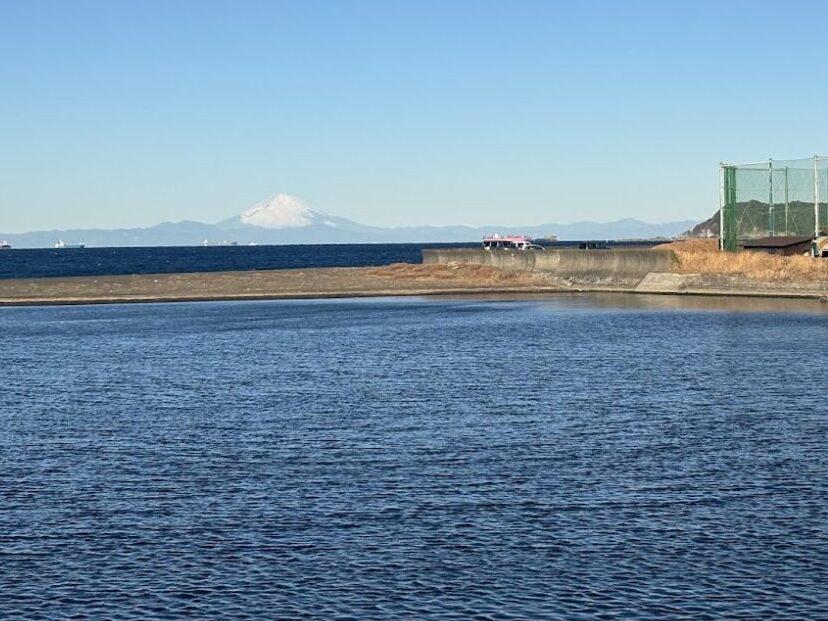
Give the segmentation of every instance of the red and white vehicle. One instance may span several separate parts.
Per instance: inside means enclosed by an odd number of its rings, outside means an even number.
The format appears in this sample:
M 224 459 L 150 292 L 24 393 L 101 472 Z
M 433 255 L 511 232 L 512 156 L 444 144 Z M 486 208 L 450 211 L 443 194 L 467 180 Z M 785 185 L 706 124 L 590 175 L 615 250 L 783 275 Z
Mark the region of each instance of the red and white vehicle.
M 522 250 L 543 250 L 543 247 L 534 243 L 530 237 L 521 235 L 509 235 L 503 236 L 496 234 L 483 237 L 483 248 L 487 250 L 501 249 Z

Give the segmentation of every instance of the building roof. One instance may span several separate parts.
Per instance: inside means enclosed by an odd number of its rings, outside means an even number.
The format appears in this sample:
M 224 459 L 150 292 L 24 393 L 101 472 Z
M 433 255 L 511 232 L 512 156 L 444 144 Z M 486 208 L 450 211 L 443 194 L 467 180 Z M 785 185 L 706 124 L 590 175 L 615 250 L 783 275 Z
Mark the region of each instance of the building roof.
M 767 237 L 749 240 L 745 240 L 741 245 L 745 248 L 785 248 L 811 242 L 814 238 L 811 236 L 776 236 L 772 237 Z

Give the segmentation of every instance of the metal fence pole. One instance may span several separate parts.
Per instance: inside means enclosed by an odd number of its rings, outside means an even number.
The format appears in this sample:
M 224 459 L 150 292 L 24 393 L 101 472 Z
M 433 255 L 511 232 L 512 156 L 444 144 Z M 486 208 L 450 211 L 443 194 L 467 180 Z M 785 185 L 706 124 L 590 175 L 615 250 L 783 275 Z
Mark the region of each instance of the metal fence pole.
M 814 155 L 813 161 L 814 161 L 813 167 L 814 171 L 814 191 L 815 195 L 814 200 L 814 216 L 815 220 L 814 225 L 814 238 L 816 239 L 819 235 L 819 187 L 818 164 L 818 156 Z
M 720 162 L 719 180 L 720 190 L 720 199 L 719 222 L 720 227 L 719 242 L 719 251 L 724 251 L 724 212 L 725 198 L 724 177 L 725 173 L 724 164 Z
M 788 167 L 786 166 L 784 170 L 785 173 L 784 178 L 784 190 L 785 212 L 785 234 L 786 236 L 790 235 L 788 217 L 789 200 L 788 196 Z
M 720 218 L 722 234 L 721 239 L 721 245 L 723 250 L 733 252 L 737 251 L 739 233 L 736 212 L 737 188 L 737 167 L 732 165 L 723 165 L 723 179 L 722 186 L 723 190 L 721 199 L 722 205 Z
M 774 205 L 773 186 L 773 160 L 769 159 L 768 169 L 769 171 L 769 199 L 768 222 L 769 236 L 773 237 L 775 233 Z

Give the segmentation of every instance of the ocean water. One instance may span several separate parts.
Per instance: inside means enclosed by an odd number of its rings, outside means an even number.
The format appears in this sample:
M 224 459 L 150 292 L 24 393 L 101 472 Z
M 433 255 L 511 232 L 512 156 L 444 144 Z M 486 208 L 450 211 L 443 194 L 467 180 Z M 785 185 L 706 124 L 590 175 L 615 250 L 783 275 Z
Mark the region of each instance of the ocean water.
M 492 298 L 301 301 L 0 309 L 0 619 L 828 619 L 828 416 L 824 356 L 828 314 L 816 303 L 726 301 L 638 296 L 571 295 L 513 301 Z
M 58 277 L 224 271 L 326 267 L 352 267 L 385 265 L 397 262 L 420 263 L 422 249 L 433 247 L 461 247 L 475 244 L 316 244 L 309 245 L 216 246 L 86 248 L 82 249 L 15 249 L 0 252 L 0 279 L 15 278 Z
M 0 251 L 0 279 L 23 278 L 88 276 L 279 269 L 300 269 L 320 267 L 353 267 L 386 265 L 397 262 L 421 263 L 423 249 L 439 247 L 477 247 L 478 243 L 377 244 L 317 244 L 301 245 L 144 247 L 85 248 L 81 249 L 17 249 Z M 655 242 L 621 242 L 612 242 L 613 247 L 638 246 L 652 246 Z M 566 241 L 556 244 L 563 247 L 577 247 L 578 241 Z

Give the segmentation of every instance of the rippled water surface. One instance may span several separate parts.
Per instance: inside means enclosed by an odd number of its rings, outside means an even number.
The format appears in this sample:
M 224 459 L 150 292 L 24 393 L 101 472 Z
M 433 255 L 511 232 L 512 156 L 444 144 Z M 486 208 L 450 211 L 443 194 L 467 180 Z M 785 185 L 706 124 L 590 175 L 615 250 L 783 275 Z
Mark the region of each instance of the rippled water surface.
M 70 249 L 41 248 L 37 249 L 17 249 L 0 252 L 0 279 L 170 273 L 262 270 L 325 267 L 348 267 L 385 265 L 397 262 L 420 263 L 423 248 L 461 246 L 465 244 L 307 244 L 302 245 L 227 246 L 127 247 Z
M 348 267 L 388 265 L 396 262 L 421 263 L 423 249 L 441 247 L 479 247 L 481 242 L 449 243 L 318 244 L 243 246 L 207 246 L 125 247 L 71 249 L 44 248 L 3 250 L 0 254 L 0 279 L 172 273 L 294 269 L 325 267 Z M 612 247 L 649 247 L 655 243 L 643 241 L 632 242 L 616 241 L 611 243 Z M 556 242 L 556 247 L 570 248 L 579 246 L 577 241 Z
M 691 302 L 671 298 L 569 297 L 523 301 L 420 299 L 232 303 L 0 309 L 0 618 L 5 619 L 381 619 L 815 619 L 828 617 L 828 456 L 825 355 L 828 315 L 817 306 Z

